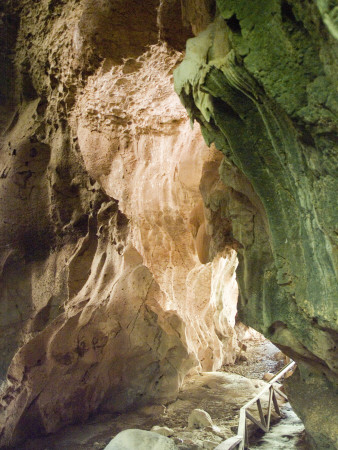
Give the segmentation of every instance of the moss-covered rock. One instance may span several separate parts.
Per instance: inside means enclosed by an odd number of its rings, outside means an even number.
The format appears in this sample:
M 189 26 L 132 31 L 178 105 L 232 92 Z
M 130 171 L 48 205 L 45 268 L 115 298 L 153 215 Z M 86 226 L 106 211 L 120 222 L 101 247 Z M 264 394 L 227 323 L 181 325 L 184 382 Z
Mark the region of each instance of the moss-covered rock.
M 192 119 L 198 121 L 208 144 L 214 142 L 226 158 L 220 169 L 221 178 L 230 189 L 218 205 L 209 205 L 206 198 L 206 206 L 220 209 L 224 217 L 232 222 L 233 241 L 239 251 L 239 266 L 237 272 L 240 289 L 239 315 L 242 320 L 266 335 L 299 363 L 301 370 L 305 368 L 324 384 L 331 395 L 336 395 L 338 375 L 337 354 L 338 321 L 337 314 L 337 235 L 335 229 L 337 222 L 336 198 L 337 188 L 337 66 L 337 47 L 332 19 L 323 19 L 323 2 L 314 5 L 276 0 L 267 1 L 218 0 L 218 18 L 197 37 L 188 41 L 186 58 L 175 73 L 175 88 Z M 304 420 L 315 442 L 319 443 L 311 421 L 306 420 L 311 403 L 310 394 L 309 401 L 293 396 L 296 410 Z M 336 448 L 337 442 L 331 435 L 325 448 Z M 301 383 L 302 377 L 294 380 L 294 385 Z M 330 16 L 334 17 L 334 9 L 330 10 Z M 308 391 L 317 387 L 315 382 Z

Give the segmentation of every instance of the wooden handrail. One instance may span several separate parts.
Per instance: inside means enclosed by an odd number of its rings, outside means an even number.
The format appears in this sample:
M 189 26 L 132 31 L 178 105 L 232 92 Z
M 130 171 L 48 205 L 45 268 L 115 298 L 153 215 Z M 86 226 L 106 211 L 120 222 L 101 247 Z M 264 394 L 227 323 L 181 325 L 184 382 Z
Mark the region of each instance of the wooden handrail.
M 281 378 L 291 369 L 297 364 L 293 361 L 291 361 L 279 371 L 255 397 L 244 405 L 240 410 L 239 419 L 239 423 L 237 435 L 230 438 L 218 445 L 214 450 L 231 450 L 237 448 L 240 450 L 244 450 L 249 442 L 248 441 L 247 423 L 246 419 L 251 420 L 257 426 L 265 432 L 269 431 L 270 427 L 272 408 L 272 404 L 276 412 L 280 417 L 281 415 L 276 396 L 276 393 L 287 400 L 287 396 L 276 387 L 272 385 Z M 260 399 L 268 390 L 269 392 L 269 397 L 267 415 L 265 417 L 263 412 Z M 257 404 L 260 420 L 256 419 L 246 410 L 255 403 Z

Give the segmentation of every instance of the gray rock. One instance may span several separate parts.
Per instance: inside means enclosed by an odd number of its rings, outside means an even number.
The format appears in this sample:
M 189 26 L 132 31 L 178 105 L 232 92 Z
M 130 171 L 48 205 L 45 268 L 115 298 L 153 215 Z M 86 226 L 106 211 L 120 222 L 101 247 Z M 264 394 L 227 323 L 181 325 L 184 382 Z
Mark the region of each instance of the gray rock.
M 151 430 L 151 431 L 167 437 L 173 436 L 175 431 L 165 426 L 161 427 L 162 426 L 153 426 Z
M 213 423 L 211 418 L 209 414 L 205 411 L 201 409 L 194 409 L 189 416 L 188 421 L 188 428 L 190 429 L 206 427 L 213 427 Z
M 111 440 L 109 444 L 105 448 L 105 450 L 178 450 L 178 448 L 174 442 L 170 439 L 164 436 L 154 432 L 136 429 L 129 429 L 121 432 Z

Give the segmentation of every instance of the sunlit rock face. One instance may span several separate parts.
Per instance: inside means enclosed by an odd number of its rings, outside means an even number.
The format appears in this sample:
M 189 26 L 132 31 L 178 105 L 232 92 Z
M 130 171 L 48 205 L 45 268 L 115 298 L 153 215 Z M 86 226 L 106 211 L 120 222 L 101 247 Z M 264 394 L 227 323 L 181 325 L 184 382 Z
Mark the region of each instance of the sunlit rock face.
M 337 338 L 338 334 L 336 269 L 337 265 L 336 203 L 337 183 L 337 23 L 335 19 L 337 10 L 327 2 L 314 2 L 310 5 L 297 1 L 248 2 L 239 0 L 218 0 L 219 15 L 211 25 L 197 37 L 188 41 L 186 57 L 175 74 L 176 89 L 191 117 L 200 123 L 206 142 L 215 144 L 225 155 L 220 167 L 221 179 L 226 187 L 217 196 L 211 197 L 212 187 L 203 195 L 205 204 L 212 212 L 217 211 L 230 222 L 233 245 L 239 252 L 238 278 L 240 290 L 239 314 L 242 320 L 264 334 L 299 363 L 297 374 L 289 381 L 291 402 L 303 420 L 316 448 L 337 448 L 337 440 Z
M 9 1 L 1 6 L 0 34 L 7 44 L 2 47 L 5 89 L 1 86 L 2 97 L 0 192 L 1 221 L 0 226 L 0 346 L 1 362 L 0 445 L 15 444 L 29 435 L 54 431 L 66 424 L 81 420 L 98 411 L 122 411 L 150 401 L 163 402 L 174 398 L 185 375 L 192 369 L 215 370 L 224 362 L 233 362 L 236 345 L 234 329 L 237 297 L 235 270 L 237 264 L 228 221 L 224 220 L 224 236 L 213 223 L 222 223 L 221 216 L 212 207 L 223 188 L 217 172 L 223 158 L 218 150 L 206 147 L 198 126 L 191 129 L 188 117 L 173 89 L 173 70 L 182 58 L 183 41 L 209 24 L 214 6 L 208 1 L 180 2 L 117 2 L 68 1 L 32 2 L 24 0 L 17 5 Z M 210 205 L 204 206 L 202 196 L 210 199 Z M 175 32 L 169 33 L 175 23 Z
M 204 370 L 212 370 L 219 367 L 224 357 L 232 361 L 234 344 L 231 331 L 235 314 L 234 310 L 228 315 L 230 322 L 228 332 L 219 334 L 226 336 L 229 341 L 223 345 L 217 336 L 213 323 L 214 308 L 210 302 L 212 273 L 217 277 L 218 263 L 200 265 L 209 262 L 210 238 L 205 230 L 204 236 L 207 243 L 201 251 L 198 234 L 200 227 L 193 222 L 194 211 L 199 208 L 203 221 L 205 214 L 199 187 L 204 165 L 220 158 L 218 151 L 209 149 L 204 143 L 198 127 L 191 129 L 184 110 L 173 89 L 171 72 L 180 57 L 179 53 L 171 51 L 163 44 L 153 47 L 139 59 L 127 59 L 124 65 L 112 67 L 108 72 L 102 70 L 88 80 L 87 86 L 77 103 L 73 118 L 77 131 L 79 147 L 90 177 L 95 178 L 110 197 L 119 199 L 119 207 L 131 220 L 131 242 L 142 256 L 145 265 L 149 268 L 165 295 L 160 303 L 164 308 L 176 310 L 186 323 L 185 338 L 190 349 L 194 351 Z M 229 298 L 236 298 L 236 284 L 232 278 L 236 262 L 234 252 L 225 251 L 223 256 L 233 270 L 224 285 L 230 285 Z M 224 245 L 219 247 L 217 254 L 225 249 Z M 234 301 L 231 307 L 237 307 Z M 219 180 L 217 169 L 215 173 Z

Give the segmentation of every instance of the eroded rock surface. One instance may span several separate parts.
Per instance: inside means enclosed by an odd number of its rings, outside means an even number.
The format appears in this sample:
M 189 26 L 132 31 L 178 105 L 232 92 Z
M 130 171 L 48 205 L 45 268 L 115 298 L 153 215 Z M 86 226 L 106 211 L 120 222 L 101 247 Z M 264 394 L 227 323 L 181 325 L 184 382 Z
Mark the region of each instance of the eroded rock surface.
M 336 232 L 337 144 L 337 24 L 334 20 L 336 9 L 325 2 L 306 3 L 297 1 L 248 2 L 235 0 L 224 1 L 217 2 L 219 13 L 214 22 L 197 37 L 188 41 L 186 58 L 175 74 L 176 89 L 191 117 L 200 123 L 207 143 L 215 143 L 225 156 L 220 168 L 221 179 L 225 185 L 215 199 L 211 199 L 212 188 L 203 194 L 205 204 L 230 222 L 234 248 L 238 249 L 239 261 L 237 272 L 240 289 L 239 313 L 242 320 L 264 334 L 299 363 L 298 375 L 290 380 L 291 401 L 319 448 L 337 448 L 337 432 L 317 427 L 312 412 L 312 396 L 316 399 L 316 416 L 325 417 L 330 430 L 336 429 L 337 417 L 337 366 L 337 236 Z M 332 395 L 332 403 L 326 402 L 326 395 Z M 292 396 L 296 389 L 305 394 Z
M 235 276 L 236 254 L 222 239 L 210 239 L 214 234 L 198 187 L 209 163 L 213 168 L 213 179 L 218 179 L 219 151 L 206 147 L 198 127 L 191 130 L 188 117 L 173 89 L 173 69 L 182 58 L 183 41 L 209 23 L 213 13 L 212 1 L 180 2 L 92 1 L 2 2 L 0 32 L 5 42 L 0 56 L 4 62 L 5 88 L 1 87 L 2 98 L 0 192 L 0 274 L 0 344 L 1 364 L 0 445 L 15 445 L 29 435 L 53 432 L 66 424 L 85 420 L 96 411 L 122 411 L 150 401 L 163 402 L 174 399 L 185 375 L 192 369 L 215 370 L 224 362 L 234 362 L 237 343 L 234 330 L 237 295 Z
M 1 312 L 0 320 L 1 390 L 0 444 L 14 444 L 29 434 L 51 432 L 71 422 L 83 420 L 96 411 L 122 411 L 148 401 L 164 401 L 174 397 L 186 373 L 193 368 L 211 371 L 235 359 L 236 267 L 239 254 L 240 318 L 267 336 L 300 364 L 298 372 L 290 381 L 291 400 L 316 444 L 335 447 L 337 369 L 336 228 L 335 201 L 336 197 L 337 67 L 337 9 L 329 2 L 274 1 L 210 0 L 160 0 L 134 1 L 50 0 L 42 2 L 4 0 L 0 6 L 1 70 L 0 264 Z M 188 41 L 186 58 L 176 74 L 176 89 L 191 117 L 200 122 L 206 145 L 197 126 L 191 131 L 187 115 L 173 91 L 173 70 L 181 60 L 185 39 L 199 32 L 199 36 Z M 312 405 L 299 396 L 303 392 L 314 394 L 316 415 L 309 414 Z M 320 416 L 326 426 L 317 426 L 316 417 Z

